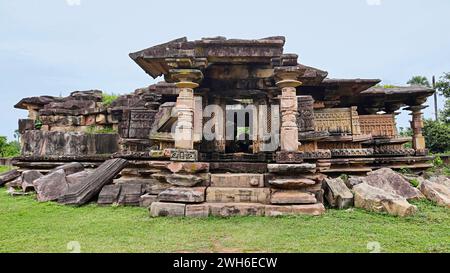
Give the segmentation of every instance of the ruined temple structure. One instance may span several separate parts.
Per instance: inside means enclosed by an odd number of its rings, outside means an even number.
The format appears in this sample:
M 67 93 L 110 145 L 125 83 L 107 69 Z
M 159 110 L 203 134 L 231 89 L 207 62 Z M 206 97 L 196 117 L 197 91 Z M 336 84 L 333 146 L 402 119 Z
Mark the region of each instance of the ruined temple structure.
M 69 162 L 79 162 L 87 170 L 95 168 L 107 160 L 109 165 L 94 173 L 83 176 L 82 183 L 90 183 L 89 178 L 97 181 L 93 187 L 75 187 L 58 200 L 84 203 L 91 189 L 99 192 L 94 199 L 100 204 L 114 203 L 147 206 L 153 216 L 171 216 L 321 214 L 324 210 L 322 182 L 326 176 L 349 174 L 363 174 L 383 167 L 422 170 L 430 166 L 422 132 L 422 110 L 427 97 L 433 94 L 433 90 L 416 86 L 388 88 L 378 87 L 379 79 L 329 79 L 325 71 L 301 64 L 296 54 L 283 53 L 285 37 L 272 37 L 256 40 L 244 40 L 217 37 L 191 41 L 181 38 L 130 54 L 131 59 L 152 78 L 163 77 L 163 81 L 121 96 L 109 105 L 103 104 L 101 90 L 77 91 L 66 97 L 53 97 L 47 96 L 24 98 L 14 107 L 29 110 L 29 117 L 19 121 L 23 154 L 15 160 L 20 170 L 37 170 L 43 173 Z M 411 112 L 412 137 L 400 137 L 396 127 L 395 118 L 401 108 Z M 117 175 L 108 182 L 107 170 L 113 170 Z M 216 135 L 212 140 L 204 134 L 207 128 Z M 111 157 L 128 161 L 112 162 Z M 405 143 L 413 143 L 406 149 Z

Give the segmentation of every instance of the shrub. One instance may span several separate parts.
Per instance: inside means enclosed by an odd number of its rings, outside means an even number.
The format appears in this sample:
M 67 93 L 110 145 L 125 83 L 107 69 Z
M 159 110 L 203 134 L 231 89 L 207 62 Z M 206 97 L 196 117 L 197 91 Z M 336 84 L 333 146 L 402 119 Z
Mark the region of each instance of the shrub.
M 419 186 L 419 182 L 418 179 L 414 178 L 409 180 L 410 184 L 414 187 L 418 187 Z
M 105 93 L 102 93 L 102 102 L 104 106 L 108 106 L 120 96 L 118 95 L 113 93 L 109 94 Z
M 447 124 L 440 121 L 435 121 L 427 119 L 424 122 L 423 132 L 425 139 L 426 145 L 429 150 L 434 153 L 443 153 L 450 150 L 450 126 Z

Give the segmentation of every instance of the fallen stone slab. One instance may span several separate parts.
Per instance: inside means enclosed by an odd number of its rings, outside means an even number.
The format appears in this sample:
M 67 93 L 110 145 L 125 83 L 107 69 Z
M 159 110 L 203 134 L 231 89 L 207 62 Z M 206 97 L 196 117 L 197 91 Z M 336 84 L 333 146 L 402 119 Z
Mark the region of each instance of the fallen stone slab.
M 206 198 L 207 202 L 215 202 L 222 203 L 229 202 L 236 203 L 234 202 L 253 203 L 259 203 L 266 204 L 269 202 L 270 194 L 270 189 L 266 188 L 236 188 L 214 187 L 207 187 Z
M 215 216 L 223 217 L 236 216 L 263 216 L 265 213 L 265 205 L 256 203 L 210 203 L 209 206 L 210 211 L 210 215 Z
M 68 185 L 65 172 L 63 169 L 58 169 L 60 170 L 53 171 L 46 175 L 34 180 L 33 185 L 35 190 L 37 194 L 37 201 L 42 202 L 52 201 L 56 200 L 66 193 L 67 189 L 68 189 Z
M 296 189 L 308 186 L 315 185 L 316 181 L 306 178 L 298 178 L 292 177 L 290 178 L 280 178 L 270 179 L 269 182 L 270 185 L 277 188 L 288 189 Z
M 450 208 L 450 187 L 446 186 L 445 182 L 441 184 L 434 182 L 432 182 L 428 180 L 425 180 L 421 182 L 420 186 L 420 190 L 428 200 L 430 200 L 441 206 L 446 206 L 444 207 Z
M 363 178 L 364 182 L 372 186 L 394 194 L 396 194 L 405 198 L 408 200 L 418 200 L 424 197 L 420 191 L 412 186 L 403 176 L 389 168 L 382 168 L 375 171 L 369 172 L 366 177 Z
M 111 204 L 118 203 L 119 196 L 121 188 L 121 185 L 109 184 L 111 185 L 105 185 L 100 192 L 97 201 L 98 204 L 103 205 L 107 205 Z
M 408 203 L 406 199 L 401 196 L 395 194 L 370 185 L 365 183 L 361 183 L 353 187 L 354 197 L 354 203 L 355 207 L 365 209 L 369 211 L 378 212 L 385 212 L 392 215 L 403 216 L 408 216 L 413 214 L 417 211 L 417 207 Z
M 141 184 L 123 184 L 119 186 L 121 186 L 120 193 L 118 199 L 118 204 L 122 205 L 135 206 L 139 206 L 140 202 L 140 198 L 143 193 Z
M 192 187 L 188 188 L 184 187 L 173 187 L 168 189 L 161 192 L 158 196 L 159 201 L 168 202 L 173 202 L 194 203 L 200 203 L 205 201 L 205 193 L 206 187 Z
M 447 177 L 443 175 L 438 175 L 440 176 L 433 176 L 428 179 L 431 182 L 444 185 L 445 186 L 450 188 L 450 179 Z
M 345 209 L 353 206 L 353 195 L 351 191 L 347 187 L 344 181 L 340 178 L 333 179 L 329 178 L 325 180 L 324 186 L 325 192 L 325 198 L 330 206 L 340 209 Z
M 322 203 L 317 203 L 315 204 L 293 205 L 266 205 L 265 210 L 265 215 L 268 216 L 272 216 L 293 215 L 309 215 L 316 216 L 325 213 L 325 208 Z
M 18 170 L 14 169 L 0 174 L 0 186 L 2 186 L 8 182 L 9 182 L 15 179 L 21 175 L 21 174 Z
M 256 187 L 264 187 L 264 174 L 240 173 L 225 173 L 223 174 L 211 174 L 211 187 L 232 187 L 243 188 L 247 187 L 251 188 Z
M 181 203 L 177 203 L 157 202 L 153 202 L 150 207 L 149 210 L 150 210 L 150 214 L 152 217 L 163 216 L 183 216 L 185 215 L 185 211 L 186 205 Z
M 158 195 L 150 194 L 146 193 L 146 194 L 140 196 L 140 201 L 139 206 L 142 207 L 149 208 L 152 203 L 158 201 Z
M 27 171 L 23 171 L 21 176 L 22 178 L 22 186 L 21 184 L 22 189 L 24 192 L 33 191 L 34 189 L 34 187 L 33 182 L 39 178 L 43 176 L 43 174 L 38 171 L 34 170 L 25 170 Z
M 188 204 L 186 205 L 185 216 L 188 217 L 208 217 L 210 213 L 209 203 L 204 203 L 202 204 Z
M 70 184 L 66 194 L 59 198 L 58 202 L 65 204 L 82 205 L 87 203 L 93 198 L 99 194 L 104 185 L 111 183 L 113 179 L 121 170 L 127 166 L 127 160 L 118 158 L 108 160 L 103 163 L 89 175 L 87 176 L 78 183 L 74 184 Z
M 349 176 L 349 177 L 345 182 L 346 186 L 350 189 L 352 189 L 354 186 L 365 182 L 364 177 L 360 176 Z
M 267 167 L 269 172 L 272 173 L 309 173 L 315 173 L 316 171 L 316 166 L 315 164 L 307 163 L 302 163 L 300 164 L 268 164 Z
M 66 175 L 66 180 L 68 184 L 74 184 L 81 183 L 81 181 L 87 177 L 92 174 L 93 170 L 86 170 L 79 172 L 68 175 Z
M 271 195 L 270 202 L 272 204 L 309 204 L 316 203 L 317 201 L 315 195 L 311 193 L 293 190 L 281 190 L 279 191 L 273 191 Z

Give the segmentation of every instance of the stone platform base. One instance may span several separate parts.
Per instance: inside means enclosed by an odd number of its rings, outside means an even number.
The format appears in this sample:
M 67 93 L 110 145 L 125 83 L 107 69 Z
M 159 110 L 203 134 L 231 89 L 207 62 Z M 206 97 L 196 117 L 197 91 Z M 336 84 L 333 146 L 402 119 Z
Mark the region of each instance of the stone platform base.
M 154 217 L 163 216 L 175 216 L 198 217 L 218 216 L 218 217 L 241 216 L 270 216 L 293 215 L 321 215 L 326 211 L 322 203 L 295 205 L 268 205 L 256 203 L 211 203 L 189 204 L 162 202 L 153 202 L 149 208 L 150 215 Z

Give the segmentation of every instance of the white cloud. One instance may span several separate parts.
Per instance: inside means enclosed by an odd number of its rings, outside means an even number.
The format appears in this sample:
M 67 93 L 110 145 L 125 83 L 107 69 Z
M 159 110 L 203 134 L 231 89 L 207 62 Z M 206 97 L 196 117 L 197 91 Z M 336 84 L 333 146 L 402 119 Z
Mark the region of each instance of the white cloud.
M 72 6 L 80 6 L 81 4 L 81 0 L 65 0 L 67 5 Z
M 378 6 L 382 4 L 381 0 L 366 0 L 366 3 L 371 6 Z

